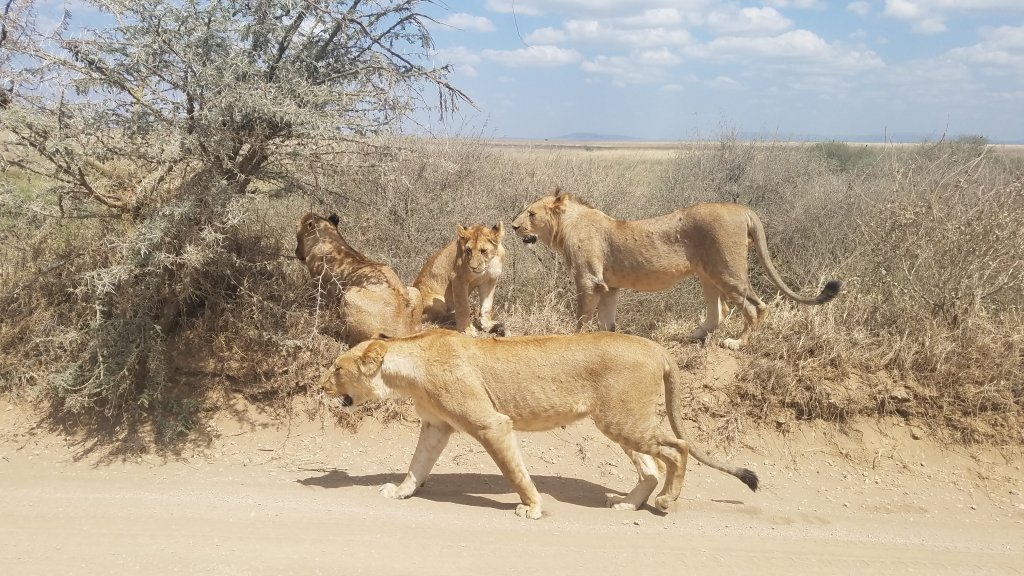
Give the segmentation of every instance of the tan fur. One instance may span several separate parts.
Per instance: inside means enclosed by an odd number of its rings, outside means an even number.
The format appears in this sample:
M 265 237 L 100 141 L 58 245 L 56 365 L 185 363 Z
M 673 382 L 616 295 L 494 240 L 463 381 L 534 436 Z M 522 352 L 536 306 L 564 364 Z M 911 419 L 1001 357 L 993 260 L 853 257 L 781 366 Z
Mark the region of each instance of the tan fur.
M 757 476 L 748 470 L 719 463 L 704 456 L 680 436 L 680 420 L 675 409 L 679 382 L 679 370 L 667 351 L 655 343 L 636 336 L 608 333 L 532 336 L 497 339 L 476 339 L 452 331 L 432 330 L 404 338 L 364 342 L 339 356 L 320 382 L 326 393 L 340 397 L 344 406 L 356 406 L 368 400 L 392 396 L 411 397 L 422 421 L 420 438 L 405 480 L 399 485 L 385 484 L 380 491 L 389 498 L 408 498 L 422 486 L 454 430 L 469 434 L 483 445 L 523 501 L 515 513 L 535 519 L 542 515 L 541 499 L 525 467 L 514 430 L 542 431 L 590 417 L 601 431 L 625 450 L 636 464 L 640 480 L 627 496 L 612 502 L 616 509 L 637 509 L 645 503 L 657 485 L 658 468 L 651 457 L 665 464 L 666 484 L 655 502 L 664 511 L 680 496 L 688 454 L 710 466 L 740 478 L 749 488 L 757 490 Z M 657 406 L 664 397 L 673 434 L 662 429 Z
M 787 297 L 804 304 L 823 304 L 838 294 L 842 282 L 830 280 L 817 297 L 804 297 L 794 293 L 782 280 L 769 257 L 762 222 L 750 208 L 736 204 L 699 204 L 664 215 L 637 221 L 616 220 L 576 198 L 557 189 L 553 193 L 536 200 L 514 219 L 512 227 L 526 244 L 538 239 L 564 256 L 574 278 L 577 290 L 578 328 L 582 329 L 597 314 L 600 330 L 614 330 L 618 291 L 623 288 L 645 291 L 662 291 L 670 288 L 689 275 L 696 275 L 703 289 L 707 313 L 705 322 L 691 334 L 691 338 L 703 342 L 729 312 L 729 305 L 739 306 L 745 320 L 744 329 L 737 338 L 723 340 L 723 346 L 737 350 L 767 313 L 767 306 L 754 292 L 748 280 L 748 247 L 753 246 L 769 278 Z
M 448 320 L 454 311 L 455 330 L 472 334 L 475 330 L 472 324 L 473 313 L 470 309 L 470 295 L 477 290 L 480 302 L 479 315 L 481 330 L 503 333 L 505 329 L 492 320 L 491 313 L 495 289 L 502 270 L 505 254 L 502 239 L 504 232 L 503 222 L 491 227 L 475 224 L 467 228 L 457 226 L 457 238 L 430 257 L 424 265 L 414 283 L 423 298 L 423 313 L 426 320 L 440 323 Z
M 418 330 L 421 322 L 422 304 L 418 289 L 405 287 L 394 271 L 386 265 L 368 258 L 350 246 L 341 235 L 336 226 L 336 217 L 325 219 L 308 212 L 301 219 L 297 230 L 295 256 L 306 265 L 311 277 L 317 281 L 321 289 L 329 298 L 341 300 L 346 342 L 349 346 L 372 338 L 405 336 Z

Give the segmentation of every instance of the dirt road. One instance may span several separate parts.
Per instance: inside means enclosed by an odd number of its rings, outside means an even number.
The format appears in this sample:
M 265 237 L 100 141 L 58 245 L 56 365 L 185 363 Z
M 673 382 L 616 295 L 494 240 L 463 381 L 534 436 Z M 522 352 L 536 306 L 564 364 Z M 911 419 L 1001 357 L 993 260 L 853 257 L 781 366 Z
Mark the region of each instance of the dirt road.
M 1019 454 L 1007 462 L 1005 450 L 970 455 L 938 450 L 926 440 L 913 440 L 905 428 L 864 426 L 850 436 L 811 426 L 784 437 L 768 433 L 751 436 L 732 460 L 756 469 L 764 489 L 754 494 L 733 478 L 691 462 L 682 499 L 671 513 L 614 511 L 604 508 L 606 494 L 627 491 L 633 478 L 627 459 L 589 424 L 522 437 L 527 463 L 546 502 L 546 517 L 536 522 L 514 516 L 516 498 L 484 452 L 468 437 L 455 437 L 425 488 L 409 501 L 391 501 L 377 495 L 378 484 L 400 480 L 413 449 L 417 430 L 413 424 L 364 425 L 357 434 L 299 417 L 283 428 L 226 417 L 215 425 L 216 441 L 189 457 L 170 459 L 148 455 L 113 461 L 75 439 L 31 432 L 31 418 L 8 405 L 0 429 L 0 574 L 421 574 L 792 574 L 1024 574 L 1024 507 Z

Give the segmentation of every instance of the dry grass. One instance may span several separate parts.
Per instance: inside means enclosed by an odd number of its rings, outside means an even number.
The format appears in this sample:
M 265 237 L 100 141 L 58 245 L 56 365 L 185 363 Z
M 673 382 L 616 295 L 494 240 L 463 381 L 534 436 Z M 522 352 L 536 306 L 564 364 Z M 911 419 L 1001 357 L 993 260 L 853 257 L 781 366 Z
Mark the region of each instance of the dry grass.
M 904 146 L 799 145 L 769 142 L 747 143 L 726 136 L 721 141 L 659 146 L 531 143 L 491 145 L 475 140 L 401 140 L 387 165 L 340 170 L 333 181 L 303 182 L 303 191 L 269 189 L 240 201 L 211 261 L 216 273 L 196 275 L 202 300 L 191 299 L 151 365 L 162 366 L 170 385 L 156 392 L 174 398 L 204 397 L 212 389 L 232 389 L 259 399 L 304 391 L 340 347 L 329 335 L 330 313 L 312 296 L 302 268 L 291 257 L 296 222 L 305 211 L 340 213 L 342 235 L 367 255 L 388 262 L 410 284 L 427 256 L 453 238 L 456 224 L 509 222 L 527 202 L 557 185 L 581 195 L 616 218 L 642 218 L 701 201 L 739 201 L 750 205 L 762 215 L 774 261 L 792 288 L 814 293 L 826 277 L 845 280 L 845 293 L 827 307 L 797 307 L 778 299 L 755 261 L 751 265 L 753 286 L 771 305 L 771 315 L 740 359 L 740 379 L 725 399 L 733 409 L 719 418 L 725 436 L 747 423 L 782 418 L 819 418 L 838 422 L 858 415 L 897 414 L 945 431 L 960 441 L 1024 442 L 1024 338 L 1019 327 L 1024 306 L 1024 158 L 1015 152 L 960 141 Z M 67 307 L 67 294 L 105 258 L 101 237 L 126 233 L 114 222 L 80 224 L 17 212 L 7 203 L 0 206 L 5 224 L 0 279 L 4 319 L 0 323 L 0 376 L 7 391 L 55 399 L 63 414 L 91 400 L 61 388 L 57 357 L 73 355 L 90 322 L 89 312 Z M 508 259 L 493 313 L 515 334 L 572 332 L 573 289 L 560 260 L 543 246 L 526 247 L 512 237 L 507 239 Z M 708 359 L 697 346 L 673 343 L 694 328 L 704 307 L 696 281 L 685 281 L 668 293 L 625 292 L 619 300 L 620 329 L 670 343 L 684 366 L 698 367 Z M 203 403 L 192 411 L 167 412 L 172 432 L 201 427 Z M 739 319 L 731 319 L 721 329 L 725 335 L 739 331 Z M 140 402 L 138 391 L 123 390 L 121 401 Z

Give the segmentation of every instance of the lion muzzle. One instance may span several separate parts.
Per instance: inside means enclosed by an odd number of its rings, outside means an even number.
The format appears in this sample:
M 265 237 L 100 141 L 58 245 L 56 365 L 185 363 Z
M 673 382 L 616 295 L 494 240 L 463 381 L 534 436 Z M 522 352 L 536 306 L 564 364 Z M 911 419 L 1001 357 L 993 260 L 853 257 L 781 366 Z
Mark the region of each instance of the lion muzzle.
M 529 234 L 527 235 L 522 237 L 522 242 L 525 244 L 534 244 L 537 240 L 537 236 L 533 234 Z

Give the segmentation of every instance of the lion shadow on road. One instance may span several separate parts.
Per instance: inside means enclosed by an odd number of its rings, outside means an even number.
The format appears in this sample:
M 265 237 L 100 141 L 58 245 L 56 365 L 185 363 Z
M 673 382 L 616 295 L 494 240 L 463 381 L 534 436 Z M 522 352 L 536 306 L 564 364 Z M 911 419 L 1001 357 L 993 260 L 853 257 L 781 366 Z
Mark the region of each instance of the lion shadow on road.
M 509 494 L 514 496 L 514 491 L 503 475 L 467 472 L 432 474 L 414 497 L 439 502 L 446 502 L 470 506 L 509 510 L 514 510 L 518 502 L 502 502 L 486 497 L 486 495 Z M 625 494 L 604 486 L 576 478 L 540 475 L 530 475 L 539 492 L 558 501 L 591 508 L 607 508 L 607 496 L 621 496 Z M 329 489 L 359 486 L 375 487 L 389 482 L 400 483 L 405 475 L 400 473 L 385 473 L 356 476 L 339 469 L 316 469 L 323 474 L 297 480 L 298 484 Z M 646 504 L 643 509 L 660 516 L 664 513 Z

